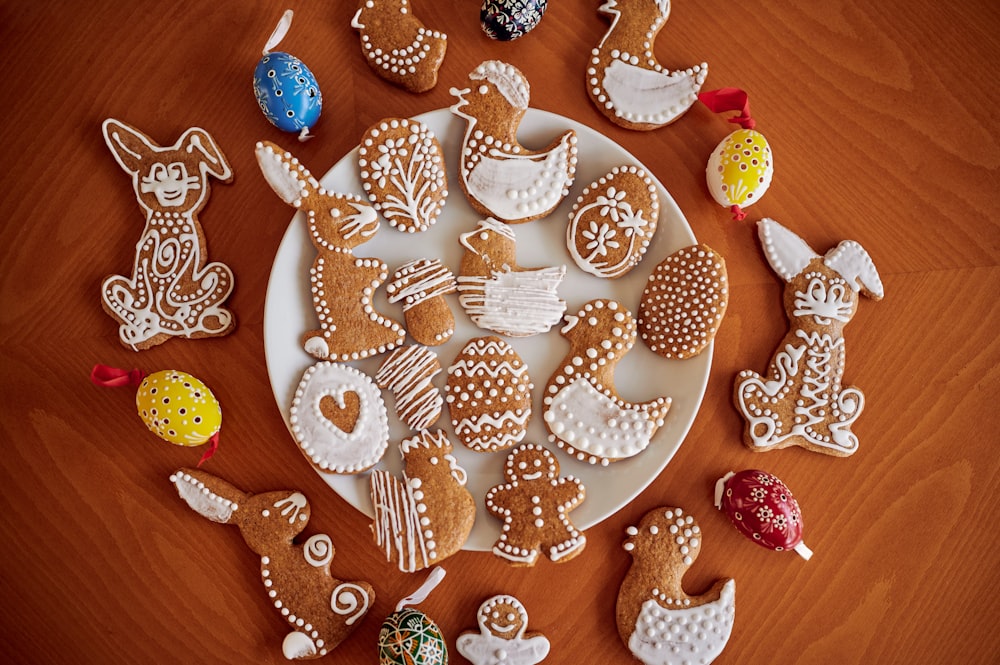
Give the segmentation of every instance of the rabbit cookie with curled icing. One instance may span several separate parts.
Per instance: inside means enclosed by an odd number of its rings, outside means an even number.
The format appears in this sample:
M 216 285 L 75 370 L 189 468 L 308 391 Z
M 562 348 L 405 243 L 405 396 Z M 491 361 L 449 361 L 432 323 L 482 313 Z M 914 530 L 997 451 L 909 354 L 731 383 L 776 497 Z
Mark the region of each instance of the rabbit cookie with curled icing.
M 305 529 L 311 514 L 310 504 L 302 493 L 293 490 L 273 491 L 257 494 L 243 492 L 224 480 L 200 470 L 184 468 L 169 476 L 180 496 L 196 512 L 214 522 L 237 526 L 250 549 L 260 556 L 262 581 L 269 599 L 288 623 L 289 631 L 283 642 L 283 654 L 290 660 L 304 660 L 324 656 L 352 633 L 374 603 L 375 595 L 371 585 L 364 581 L 343 581 L 331 576 L 330 566 L 336 551 L 328 534 L 315 534 L 300 544 L 294 540 Z
M 796 445 L 816 452 L 843 457 L 851 455 L 858 449 L 858 437 L 850 430 L 864 408 L 864 393 L 856 387 L 844 385 L 845 355 L 844 329 L 856 313 L 861 295 L 878 301 L 885 295 L 882 281 L 867 251 L 857 241 L 845 240 L 822 256 L 809 247 L 799 236 L 772 219 L 764 218 L 758 224 L 759 237 L 767 260 L 773 270 L 785 281 L 784 304 L 790 327 L 774 354 L 766 375 L 746 369 L 738 375 L 734 388 L 734 401 L 746 423 L 743 443 L 753 451 L 764 451 Z

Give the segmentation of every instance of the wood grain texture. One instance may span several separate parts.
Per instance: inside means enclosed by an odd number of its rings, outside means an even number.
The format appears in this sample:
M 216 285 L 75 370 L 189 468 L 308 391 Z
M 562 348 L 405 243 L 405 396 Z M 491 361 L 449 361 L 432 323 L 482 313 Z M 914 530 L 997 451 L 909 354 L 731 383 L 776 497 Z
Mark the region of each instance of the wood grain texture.
M 723 575 L 737 579 L 737 625 L 719 663 L 995 663 L 1000 656 L 1000 542 L 994 505 L 998 496 L 1000 230 L 995 212 L 999 185 L 1000 5 L 989 0 L 786 3 L 677 0 L 656 47 L 666 67 L 709 61 L 708 87 L 737 86 L 750 91 L 753 114 L 776 154 L 775 184 L 738 224 L 709 198 L 703 175 L 709 153 L 732 127 L 700 106 L 666 129 L 640 134 L 613 127 L 590 104 L 582 83 L 588 54 L 607 28 L 594 0 L 554 0 L 538 29 L 514 43 L 490 42 L 478 26 L 478 2 L 414 1 L 423 23 L 450 35 L 437 88 L 414 96 L 373 77 L 349 25 L 355 2 L 291 2 L 296 22 L 282 46 L 304 60 L 321 82 L 326 104 L 314 140 L 295 147 L 302 161 L 321 173 L 351 149 L 367 126 L 386 116 L 410 116 L 452 104 L 448 89 L 485 58 L 507 59 L 528 76 L 533 107 L 560 113 L 607 134 L 648 166 L 674 197 L 699 238 L 727 258 L 733 298 L 717 341 L 708 392 L 687 440 L 658 479 L 620 512 L 589 531 L 587 550 L 569 563 L 514 570 L 487 554 L 462 552 L 449 560 L 446 582 L 422 607 L 442 626 L 451 647 L 487 595 L 514 593 L 552 643 L 551 663 L 629 663 L 613 623 L 615 598 L 629 561 L 620 547 L 626 527 L 656 505 L 677 505 L 697 514 L 705 534 L 701 556 L 685 581 L 698 594 Z M 263 354 L 263 305 L 270 267 L 290 214 L 262 179 L 252 154 L 255 140 L 293 143 L 264 122 L 250 91 L 253 66 L 284 5 L 260 0 L 37 2 L 0 5 L 6 119 L 0 131 L 0 211 L 0 441 L 0 563 L 0 647 L 8 663 L 278 663 L 285 626 L 259 588 L 258 562 L 235 530 L 205 521 L 183 506 L 167 479 L 174 468 L 195 463 L 201 451 L 166 445 L 148 433 L 136 417 L 130 392 L 95 389 L 86 379 L 92 364 L 185 369 L 210 384 L 224 408 L 223 448 L 207 468 L 247 491 L 298 488 L 314 503 L 309 533 L 329 532 L 338 550 L 332 569 L 341 579 L 370 578 L 379 596 L 368 619 L 328 662 L 373 664 L 380 620 L 421 581 L 391 569 L 371 543 L 367 519 L 326 488 L 293 445 L 271 394 Z M 733 379 L 741 369 L 763 370 L 785 329 L 780 284 L 762 258 L 752 221 L 764 215 L 790 226 L 820 252 L 849 237 L 866 246 L 886 284 L 883 302 L 864 302 L 848 329 L 847 380 L 863 388 L 869 401 L 855 428 L 862 444 L 854 457 L 837 460 L 796 449 L 754 454 L 741 446 L 742 421 L 729 401 Z M 192 125 L 208 129 L 229 157 L 234 183 L 216 186 L 201 215 L 211 259 L 228 263 L 238 279 L 230 304 L 239 319 L 236 333 L 219 340 L 173 341 L 138 355 L 121 347 L 97 295 L 103 275 L 128 270 L 143 219 L 127 179 L 110 156 L 99 127 L 107 116 L 121 119 L 166 143 Z M 712 483 L 725 471 L 758 466 L 779 475 L 803 505 L 811 562 L 758 548 L 738 534 L 711 504 Z

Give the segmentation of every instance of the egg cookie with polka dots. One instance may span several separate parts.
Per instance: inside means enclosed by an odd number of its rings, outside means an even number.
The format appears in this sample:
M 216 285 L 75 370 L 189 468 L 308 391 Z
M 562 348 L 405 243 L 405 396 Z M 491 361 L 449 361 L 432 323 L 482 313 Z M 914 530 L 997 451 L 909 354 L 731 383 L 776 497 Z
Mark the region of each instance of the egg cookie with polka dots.
M 559 332 L 570 342 L 570 349 L 549 380 L 543 396 L 543 419 L 551 441 L 581 461 L 603 465 L 637 455 L 647 448 L 654 434 L 662 425 L 671 404 L 670 397 L 657 397 L 646 402 L 634 403 L 622 399 L 615 388 L 614 367 L 635 344 L 636 325 L 632 314 L 616 300 L 596 299 L 585 304 L 576 314 L 565 318 L 566 324 Z

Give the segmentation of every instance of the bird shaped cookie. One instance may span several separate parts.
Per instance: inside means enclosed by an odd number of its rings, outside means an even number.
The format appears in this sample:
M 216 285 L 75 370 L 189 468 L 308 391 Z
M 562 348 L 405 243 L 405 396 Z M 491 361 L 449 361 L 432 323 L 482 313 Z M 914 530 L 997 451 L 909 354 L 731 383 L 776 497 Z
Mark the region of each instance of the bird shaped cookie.
M 530 150 L 519 143 L 517 137 L 518 128 L 528 108 L 530 92 L 528 81 L 520 71 L 512 65 L 498 61 L 486 61 L 475 68 L 468 76 L 469 87 L 463 89 L 451 88 L 451 94 L 459 99 L 449 110 L 468 122 L 462 146 L 462 160 L 459 166 L 459 181 L 472 207 L 478 212 L 512 224 L 521 223 L 544 217 L 554 210 L 568 193 L 575 176 L 577 160 L 577 139 L 575 131 L 569 129 L 541 150 Z
M 603 465 L 638 454 L 648 446 L 652 437 L 662 424 L 671 403 L 670 397 L 659 397 L 643 403 L 631 403 L 618 396 L 614 382 L 614 367 L 636 342 L 636 324 L 631 312 L 614 300 L 596 299 L 585 304 L 575 316 L 566 316 L 566 325 L 559 331 L 570 343 L 570 349 L 549 380 L 543 396 L 543 419 L 550 434 L 549 440 L 580 460 Z
M 706 78 L 708 66 L 705 62 L 683 70 L 670 71 L 660 65 L 654 54 L 654 41 L 669 17 L 671 0 L 606 0 L 598 10 L 612 17 L 611 25 L 599 44 L 593 51 L 586 74 L 588 94 L 598 109 L 614 123 L 631 130 L 652 130 L 674 122 L 697 101 L 697 95 Z
M 350 26 L 359 31 L 362 50 L 366 60 L 371 69 L 382 78 L 398 86 L 415 93 L 428 91 L 436 85 L 439 68 L 444 58 L 447 44 L 447 36 L 439 31 L 429 30 L 411 11 L 409 0 L 361 0 Z
M 647 665 L 679 665 L 683 663 L 712 663 L 726 646 L 732 630 L 735 614 L 735 581 L 730 578 L 719 579 L 702 595 L 690 596 L 682 589 L 682 578 L 700 553 L 702 534 L 697 522 L 679 508 L 661 507 L 648 512 L 637 526 L 629 526 L 623 548 L 632 555 L 632 564 L 621 585 L 617 601 L 616 616 L 620 637 L 635 658 Z

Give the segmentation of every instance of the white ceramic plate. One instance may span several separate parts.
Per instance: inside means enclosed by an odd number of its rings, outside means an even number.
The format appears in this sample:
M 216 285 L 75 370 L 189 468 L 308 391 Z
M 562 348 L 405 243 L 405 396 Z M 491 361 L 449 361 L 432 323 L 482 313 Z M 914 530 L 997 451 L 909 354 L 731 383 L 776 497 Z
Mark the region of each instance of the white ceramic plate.
M 570 514 L 578 528 L 586 529 L 619 511 L 660 474 L 682 443 L 696 415 L 707 385 L 712 355 L 711 347 L 695 358 L 683 361 L 662 360 L 639 341 L 617 367 L 615 381 L 622 398 L 639 402 L 663 395 L 672 397 L 672 407 L 649 447 L 636 457 L 602 467 L 579 462 L 547 442 L 547 432 L 541 417 L 541 390 L 568 350 L 568 343 L 558 333 L 559 324 L 545 334 L 527 338 L 506 338 L 525 361 L 535 387 L 533 413 L 525 441 L 545 444 L 557 453 L 562 474 L 580 478 L 587 489 L 586 501 Z M 645 258 L 630 274 L 616 280 L 603 280 L 583 272 L 573 262 L 566 247 L 565 234 L 570 210 L 582 189 L 618 165 L 642 165 L 619 145 L 588 127 L 556 114 L 529 109 L 520 127 L 519 141 L 529 148 L 539 148 L 570 127 L 578 134 L 579 164 L 575 182 L 568 197 L 552 215 L 541 220 L 513 226 L 517 239 L 517 264 L 533 268 L 565 264 L 568 272 L 558 294 L 567 302 L 567 314 L 575 314 L 586 301 L 595 298 L 615 298 L 635 314 L 645 282 L 656 264 L 678 249 L 697 241 L 669 192 L 657 181 L 661 206 L 658 228 Z M 286 421 L 295 389 L 305 369 L 315 362 L 300 346 L 300 335 L 318 325 L 310 300 L 308 272 L 316 253 L 306 234 L 303 214 L 294 215 L 277 252 L 269 280 L 265 304 L 264 341 L 268 373 L 277 404 Z M 458 234 L 475 228 L 481 217 L 469 207 L 458 182 L 456 164 L 466 122 L 443 108 L 415 117 L 433 131 L 442 145 L 447 163 L 450 193 L 442 215 L 428 231 L 415 234 L 400 233 L 383 220 L 376 237 L 354 250 L 357 257 L 378 257 L 387 263 L 390 275 L 403 263 L 418 258 L 438 258 L 457 275 L 462 252 Z M 450 433 L 459 462 L 468 472 L 468 487 L 479 505 L 475 525 L 464 550 L 489 551 L 500 532 L 500 522 L 485 511 L 484 497 L 489 488 L 503 481 L 502 468 L 506 453 L 474 453 L 457 442 L 445 407 L 437 425 Z M 369 494 L 369 472 L 353 475 L 319 474 L 335 492 L 364 514 L 374 515 Z M 470 338 L 494 333 L 477 328 L 461 309 L 456 295 L 446 296 L 456 319 L 456 333 L 448 343 L 434 348 L 445 370 Z M 363 195 L 355 148 L 321 178 L 323 186 L 333 191 Z M 412 433 L 394 417 L 393 396 L 384 390 L 390 421 L 391 442 L 384 458 L 377 466 L 399 474 L 402 466 L 397 443 Z M 384 285 L 376 293 L 375 308 L 402 323 L 402 306 L 387 304 Z M 373 375 L 385 356 L 351 364 Z M 443 395 L 446 371 L 434 378 Z M 322 164 L 305 164 L 315 175 Z

